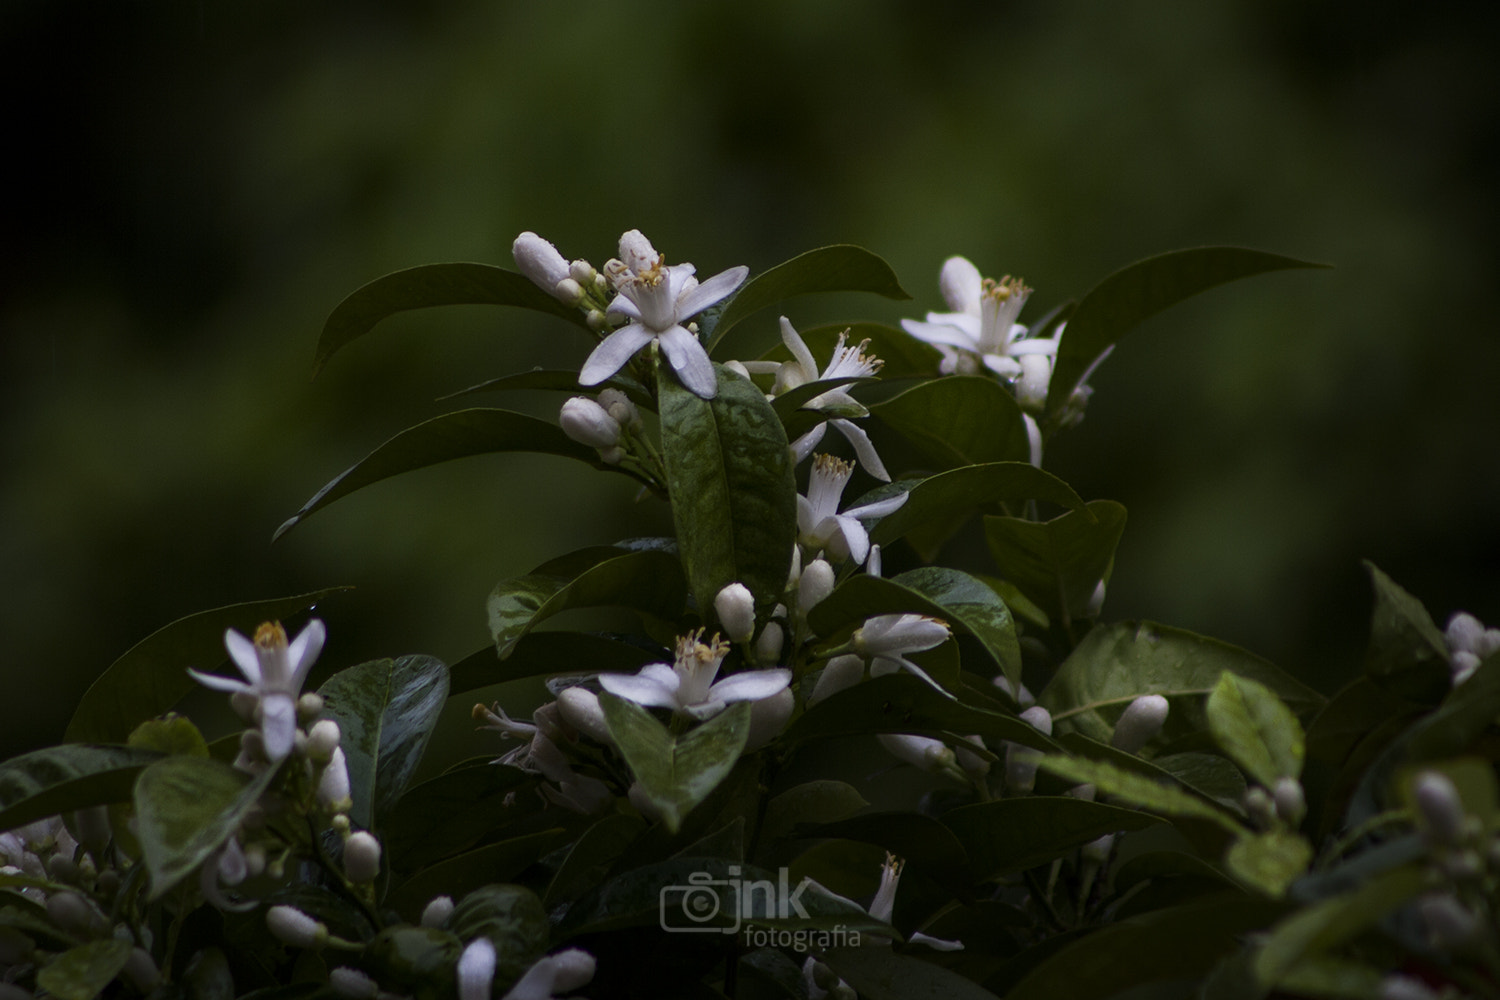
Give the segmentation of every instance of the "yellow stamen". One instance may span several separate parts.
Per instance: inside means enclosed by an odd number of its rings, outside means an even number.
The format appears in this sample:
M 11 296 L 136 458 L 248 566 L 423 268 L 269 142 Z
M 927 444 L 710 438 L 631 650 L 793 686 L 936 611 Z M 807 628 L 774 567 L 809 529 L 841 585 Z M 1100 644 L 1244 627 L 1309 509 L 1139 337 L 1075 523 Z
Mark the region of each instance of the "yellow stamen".
M 262 623 L 258 628 L 254 637 L 254 644 L 261 649 L 274 650 L 285 649 L 288 644 L 286 632 L 279 622 L 273 621 Z

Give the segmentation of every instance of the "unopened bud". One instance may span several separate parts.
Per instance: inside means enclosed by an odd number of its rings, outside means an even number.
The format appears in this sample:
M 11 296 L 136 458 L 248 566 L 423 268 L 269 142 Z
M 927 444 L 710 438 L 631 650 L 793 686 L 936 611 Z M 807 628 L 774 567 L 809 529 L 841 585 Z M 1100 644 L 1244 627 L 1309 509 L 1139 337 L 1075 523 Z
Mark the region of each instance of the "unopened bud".
M 1479 642 L 1485 631 L 1484 626 L 1475 616 L 1466 612 L 1457 612 L 1450 617 L 1446 626 L 1444 636 L 1448 649 L 1453 652 L 1462 651 L 1475 652 Z
M 585 318 L 586 324 L 590 330 L 596 333 L 600 333 L 609 326 L 609 321 L 607 315 L 601 310 L 596 308 L 589 310 Z
M 1464 649 L 1450 654 L 1450 665 L 1452 682 L 1455 686 L 1465 682 L 1477 671 L 1482 659 L 1475 653 Z
M 103 924 L 102 915 L 98 914 L 85 898 L 75 892 L 57 892 L 48 897 L 45 905 L 49 918 L 59 927 L 66 931 L 83 936 L 89 936 Z
M 720 589 L 714 600 L 714 607 L 727 638 L 732 642 L 741 643 L 749 641 L 753 635 L 756 624 L 754 598 L 750 590 L 743 583 L 733 582 Z
M 561 280 L 554 286 L 553 295 L 560 301 L 567 305 L 578 305 L 584 299 L 584 291 L 580 284 L 572 278 L 568 277 Z
M 1019 684 L 1019 689 L 1013 688 L 1010 682 L 1004 675 L 1000 674 L 994 677 L 992 681 L 993 685 L 1002 691 L 1014 701 L 1019 709 L 1029 708 L 1035 704 L 1035 697 L 1023 683 Z
M 455 908 L 455 901 L 449 896 L 441 895 L 432 899 L 423 910 L 420 919 L 421 926 L 432 928 L 442 927 Z
M 348 1000 L 374 1000 L 380 993 L 378 983 L 362 972 L 349 967 L 338 967 L 329 972 L 329 984 L 332 991 L 337 995 Z
M 1080 850 L 1083 860 L 1096 865 L 1101 865 L 1107 861 L 1115 841 L 1115 834 L 1106 834 L 1084 845 Z
M 306 751 L 310 759 L 319 764 L 325 764 L 331 761 L 335 751 L 339 749 L 341 738 L 341 732 L 338 722 L 333 719 L 322 719 L 314 724 L 308 734 Z
M 254 691 L 240 690 L 230 694 L 230 707 L 240 719 L 248 724 L 255 724 L 257 711 L 259 707 L 260 698 Z
M 333 752 L 329 762 L 324 768 L 320 777 L 317 793 L 318 802 L 328 811 L 336 814 L 345 813 L 352 807 L 351 790 L 346 758 L 342 747 L 337 747 Z
M 1457 847 L 1465 838 L 1466 818 L 1462 802 L 1454 784 L 1446 775 L 1436 771 L 1423 771 L 1413 781 L 1413 797 L 1426 835 L 1432 843 Z
M 1273 825 L 1277 817 L 1276 805 L 1270 794 L 1261 786 L 1252 786 L 1245 791 L 1242 801 L 1243 805 L 1253 824 L 1259 829 L 1267 829 Z
M 1420 979 L 1397 974 L 1391 974 L 1381 979 L 1377 996 L 1378 1000 L 1441 1000 L 1440 994 L 1429 987 Z
M 139 991 L 144 994 L 150 994 L 161 980 L 160 972 L 152 956 L 142 947 L 133 947 L 122 971 L 123 976 Z
M 1093 618 L 1097 617 L 1101 614 L 1107 591 L 1106 584 L 1101 579 L 1096 586 L 1085 609 L 1086 616 Z
M 1276 781 L 1272 789 L 1272 796 L 1278 816 L 1292 828 L 1298 828 L 1306 814 L 1306 801 L 1303 787 L 1297 779 L 1289 776 L 1283 776 Z
M 1005 761 L 1007 788 L 1016 793 L 1028 793 L 1033 790 L 1040 754 L 1034 749 L 1023 744 L 1007 740 Z M 1050 736 L 1052 731 L 1052 720 L 1048 710 L 1040 706 L 1034 706 L 1021 713 L 1021 718 L 1042 734 Z
M 568 270 L 569 276 L 581 286 L 592 287 L 597 273 L 596 269 L 586 259 L 577 259 L 570 262 Z
M 366 831 L 358 831 L 350 835 L 344 846 L 343 860 L 345 872 L 350 881 L 356 884 L 370 884 L 379 876 L 381 856 L 381 846 L 377 838 Z
M 1023 410 L 1038 412 L 1045 407 L 1048 388 L 1052 370 L 1052 361 L 1044 354 L 1024 354 L 1016 359 L 1023 370 L 1014 383 L 1016 401 Z
M 328 940 L 329 932 L 325 925 L 297 908 L 287 905 L 276 905 L 268 909 L 266 916 L 267 928 L 276 939 L 289 947 L 308 948 L 319 948 Z
M 756 639 L 755 650 L 757 659 L 760 664 L 773 664 L 779 661 L 784 641 L 784 631 L 779 623 L 775 621 L 769 621 L 762 630 L 760 636 Z
M 618 389 L 606 388 L 599 393 L 597 399 L 601 407 L 621 426 L 633 430 L 641 429 L 642 421 L 639 411 L 635 405 L 625 393 Z
M 830 595 L 834 589 L 835 573 L 830 563 L 819 556 L 803 568 L 798 588 L 798 605 L 800 613 L 805 616 L 811 609 Z
M 569 726 L 599 743 L 612 747 L 616 744 L 610 733 L 597 695 L 586 688 L 575 686 L 564 689 L 558 694 L 557 703 L 560 716 Z
M 513 243 L 513 256 L 519 270 L 536 285 L 550 294 L 556 295 L 557 284 L 569 276 L 569 265 L 552 243 L 529 231 L 520 234 Z
M 493 942 L 486 936 L 479 936 L 469 943 L 460 956 L 456 969 L 457 988 L 459 1000 L 489 1000 L 497 961 L 497 953 Z
M 1128 753 L 1136 753 L 1160 732 L 1168 715 L 1169 704 L 1166 698 L 1160 695 L 1147 695 L 1135 699 L 1127 708 L 1116 724 L 1110 746 Z
M 598 449 L 607 449 L 617 446 L 620 436 L 620 426 L 596 401 L 587 397 L 577 396 L 565 401 L 560 414 L 560 425 L 565 434 L 574 441 Z
M 320 718 L 325 705 L 323 697 L 315 692 L 308 692 L 300 696 L 296 704 L 296 710 L 298 723 L 303 726 L 310 726 Z
M 939 740 L 918 735 L 881 733 L 876 736 L 886 750 L 899 759 L 929 773 L 954 772 L 957 768 L 955 752 Z
M 1418 902 L 1417 906 L 1433 943 L 1443 949 L 1462 949 L 1477 940 L 1483 925 L 1477 916 L 1469 910 L 1451 893 L 1431 893 L 1423 896 Z

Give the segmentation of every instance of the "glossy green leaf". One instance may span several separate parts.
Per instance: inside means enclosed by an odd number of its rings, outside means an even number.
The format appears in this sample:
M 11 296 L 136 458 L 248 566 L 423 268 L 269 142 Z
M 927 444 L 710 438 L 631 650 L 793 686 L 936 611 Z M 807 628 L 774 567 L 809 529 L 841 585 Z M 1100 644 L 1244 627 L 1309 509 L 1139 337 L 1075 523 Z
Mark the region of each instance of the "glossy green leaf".
M 680 735 L 673 735 L 644 708 L 606 692 L 599 697 L 608 728 L 646 796 L 661 811 L 663 824 L 674 834 L 681 826 L 684 818 L 729 775 L 744 748 L 749 733 L 751 705 L 747 702 L 735 703 L 711 719 Z
M 996 380 L 985 376 L 954 376 L 922 382 L 888 400 L 870 406 L 871 413 L 911 442 L 927 459 L 942 468 L 1011 461 L 1029 463 L 1030 447 L 1021 411 L 1013 395 Z
M 1208 971 L 1220 957 L 1235 952 L 1244 936 L 1269 924 L 1285 909 L 1277 903 L 1240 897 L 1216 897 L 1149 913 L 1105 926 L 1065 945 L 1042 961 L 1006 994 L 1006 1000 L 1104 1000 L 1132 987 L 1157 981 L 1195 979 Z
M 407 789 L 380 830 L 392 867 L 406 872 L 467 849 L 505 823 L 516 810 L 506 802 L 519 789 L 535 780 L 534 776 L 516 768 L 486 763 L 444 773 Z
M 574 575 L 554 560 L 529 575 L 499 583 L 488 599 L 489 626 L 500 658 L 506 659 L 535 625 L 560 612 L 580 608 L 614 606 L 629 608 L 659 618 L 675 620 L 682 611 L 687 591 L 679 560 L 666 552 L 648 550 L 621 554 L 597 563 Z
M 139 773 L 134 790 L 134 803 L 138 837 L 151 879 L 150 899 L 158 899 L 206 860 L 238 830 L 242 820 L 279 771 L 271 767 L 255 778 L 211 758 L 192 756 L 171 756 L 156 761 Z
M 1352 892 L 1319 902 L 1303 908 L 1275 925 L 1256 952 L 1250 966 L 1253 976 L 1260 986 L 1267 989 L 1274 987 L 1300 962 L 1323 954 L 1353 938 L 1380 921 L 1387 914 L 1422 892 L 1427 884 L 1425 866 L 1413 865 L 1391 870 L 1375 876 Z
M 1087 616 L 1087 610 L 1099 583 L 1107 576 L 1126 523 L 1126 509 L 1115 501 L 1097 500 L 1089 502 L 1084 510 L 1071 510 L 1049 521 L 1039 522 L 1016 517 L 988 516 L 984 518 L 985 535 L 1000 576 L 1014 583 L 1026 596 L 1064 624 Z
M 1227 867 L 1236 878 L 1273 898 L 1280 898 L 1295 879 L 1307 871 L 1314 854 L 1312 846 L 1305 838 L 1289 830 L 1274 829 L 1241 837 L 1230 848 L 1225 859 Z
M 444 662 L 428 656 L 405 656 L 361 663 L 336 673 L 318 690 L 325 700 L 325 714 L 339 722 L 354 806 L 350 818 L 360 827 L 383 825 L 417 767 L 449 691 L 448 670 Z
M 1074 731 L 1059 734 L 1056 741 L 1073 756 L 1098 761 L 1141 776 L 1158 784 L 1179 785 L 1187 792 L 1198 797 L 1205 806 L 1218 810 L 1224 807 L 1226 797 L 1237 805 L 1245 787 L 1244 778 L 1233 764 L 1223 758 L 1207 754 L 1189 753 L 1161 756 L 1148 761 L 1137 755 L 1128 753 Z M 1217 762 L 1217 766 L 1207 764 L 1209 760 Z
M 578 381 L 578 369 L 551 370 L 538 368 L 529 371 L 493 378 L 438 398 L 438 403 L 485 392 L 528 390 L 569 392 L 578 395 L 596 395 L 605 388 L 619 388 L 638 405 L 654 409 L 654 397 L 636 380 L 618 374 L 598 385 L 587 387 L 581 386 Z
M 447 895 L 458 900 L 478 886 L 511 881 L 542 857 L 570 840 L 569 832 L 560 826 L 488 844 L 425 868 L 393 890 L 384 902 L 384 907 L 393 910 L 415 924 L 426 905 L 436 896 Z
M 68 811 L 106 803 L 129 800 L 137 777 L 143 769 L 162 757 L 157 751 L 129 747 L 65 744 L 33 751 L 0 763 L 0 832 Z
M 563 304 L 517 272 L 487 264 L 458 262 L 422 265 L 397 271 L 371 281 L 346 297 L 329 316 L 319 340 L 314 361 L 315 374 L 337 350 L 370 331 L 378 322 L 402 311 L 446 305 L 478 304 L 511 305 L 542 312 L 567 320 L 588 329 L 581 311 Z
M 1244 248 L 1217 246 L 1173 251 L 1138 261 L 1108 276 L 1086 294 L 1067 323 L 1059 348 L 1048 398 L 1049 417 L 1056 419 L 1089 366 L 1110 346 L 1143 321 L 1177 303 L 1217 285 L 1263 273 L 1292 268 L 1314 268 L 1327 266 Z
M 566 858 L 558 868 L 545 893 L 544 902 L 550 913 L 561 903 L 574 898 L 588 888 L 600 884 L 612 863 L 646 828 L 645 822 L 636 815 L 613 813 L 601 818 L 580 835 L 571 847 Z
M 500 658 L 494 645 L 481 649 L 452 665 L 450 669 L 450 696 L 479 688 L 522 678 L 563 673 L 634 673 L 645 663 L 662 661 L 663 653 L 593 633 L 530 631 L 512 645 L 505 659 Z
M 991 588 L 961 571 L 940 567 L 922 567 L 889 579 L 864 575 L 852 576 L 809 612 L 809 624 L 816 634 L 829 637 L 850 626 L 858 626 L 870 617 L 883 614 L 914 613 L 947 621 L 954 631 L 976 637 L 996 670 L 1019 680 L 1021 662 L 1014 624 L 1008 609 Z
M 1323 702 L 1322 696 L 1262 659 L 1242 649 L 1186 631 L 1148 622 L 1125 622 L 1093 628 L 1078 645 L 1037 699 L 1055 718 L 1101 742 L 1109 742 L 1117 717 L 1132 700 L 1143 695 L 1200 696 L 1209 694 L 1225 671 L 1260 682 L 1299 713 L 1317 709 Z M 1167 723 L 1168 732 L 1182 713 L 1175 708 Z
M 820 958 L 855 990 L 862 1000 L 1000 1000 L 994 994 L 960 974 L 936 964 L 886 948 L 865 947 L 832 949 Z
M 137 724 L 167 711 L 198 686 L 186 672 L 189 666 L 210 673 L 228 660 L 224 645 L 225 630 L 232 628 L 250 636 L 266 620 L 289 620 L 316 607 L 324 598 L 351 588 L 337 587 L 291 597 L 237 604 L 204 611 L 176 620 L 143 639 L 114 662 L 87 690 L 67 727 L 64 739 L 70 742 L 124 742 Z
M 275 540 L 320 509 L 364 487 L 399 474 L 464 457 L 499 452 L 537 452 L 569 457 L 607 471 L 620 469 L 600 462 L 597 451 L 572 440 L 557 425 L 542 419 L 502 409 L 472 408 L 439 415 L 398 433 L 324 486 L 274 532 Z
M 872 541 L 884 545 L 902 537 L 915 526 L 942 518 L 966 515 L 988 504 L 1039 500 L 1086 512 L 1085 519 L 1094 516 L 1078 495 L 1062 480 L 1026 462 L 996 462 L 953 469 L 912 483 L 903 481 L 894 486 L 906 490 L 908 498 L 903 505 L 880 520 L 870 532 Z M 860 499 L 860 503 L 871 502 L 894 490 L 890 487 L 883 487 Z
M 819 779 L 800 784 L 777 795 L 768 802 L 761 828 L 760 837 L 763 842 L 773 843 L 788 835 L 798 824 L 835 822 L 851 817 L 869 804 L 858 790 L 845 782 L 829 779 Z
M 91 1000 L 102 995 L 106 986 L 123 970 L 132 950 L 131 943 L 114 939 L 106 939 L 89 942 L 70 949 L 49 962 L 37 975 L 38 985 L 60 1000 Z
M 934 879 L 958 895 L 969 896 L 973 893 L 973 877 L 970 872 L 970 860 L 962 842 L 943 822 L 920 813 L 904 812 L 884 812 L 866 814 L 835 822 L 800 827 L 795 834 L 803 838 L 832 838 L 872 844 L 905 860 L 912 869 Z
M 1365 673 L 1377 684 L 1403 698 L 1425 704 L 1437 704 L 1451 688 L 1451 671 L 1445 639 L 1422 603 L 1394 582 L 1369 560 L 1363 564 L 1371 575 L 1375 596 L 1369 642 L 1364 659 Z
M 1094 784 L 1099 792 L 1141 808 L 1169 816 L 1203 819 L 1215 823 L 1229 832 L 1237 834 L 1243 830 L 1242 826 L 1223 810 L 1213 806 L 1175 784 L 1165 784 L 1136 772 L 1099 760 L 1048 755 L 1038 759 L 1039 768 L 1077 784 Z
M 187 718 L 171 712 L 161 718 L 148 720 L 142 723 L 133 730 L 127 740 L 127 745 L 133 748 L 155 751 L 164 754 L 184 754 L 209 757 L 210 752 L 206 741 L 196 726 Z
M 1256 681 L 1225 670 L 1208 699 L 1206 710 L 1209 729 L 1218 745 L 1256 781 L 1267 789 L 1273 788 L 1280 777 L 1300 777 L 1305 751 L 1304 732 L 1296 717 L 1270 689 Z
M 958 807 L 943 814 L 941 822 L 951 830 L 966 850 L 974 877 L 980 881 L 1031 868 L 1057 858 L 1105 834 L 1146 828 L 1161 822 L 1155 817 L 1122 807 L 1065 796 L 1030 796 L 1004 799 Z
M 709 609 L 721 587 L 738 581 L 750 589 L 762 614 L 770 611 L 785 588 L 796 531 L 797 492 L 787 438 L 779 420 L 757 387 L 718 365 L 718 390 L 714 400 L 702 400 L 683 387 L 673 375 L 659 369 L 658 380 L 662 447 L 677 539 L 689 585 L 701 609 Z
M 900 328 L 873 322 L 827 324 L 800 330 L 799 334 L 816 360 L 826 367 L 836 347 L 839 335 L 847 333 L 846 344 L 857 345 L 868 340 L 867 354 L 872 354 L 884 363 L 879 373 L 880 378 L 887 381 L 896 378 L 934 375 L 941 360 L 941 353 L 932 345 L 913 337 Z M 785 361 L 791 358 L 790 351 L 779 341 L 761 356 L 765 360 Z
M 880 257 L 860 247 L 851 245 L 834 245 L 808 251 L 758 274 L 745 283 L 716 316 L 700 317 L 699 322 L 705 342 L 710 349 L 734 326 L 759 310 L 793 297 L 811 293 L 845 291 L 869 292 L 893 299 L 902 300 L 910 298 L 887 263 Z
M 788 747 L 811 740 L 886 732 L 961 737 L 976 733 L 990 742 L 1010 740 L 1046 751 L 1058 751 L 1058 745 L 1019 718 L 981 709 L 944 696 L 920 679 L 905 672 L 866 680 L 819 702 L 794 721 L 781 737 L 781 744 Z

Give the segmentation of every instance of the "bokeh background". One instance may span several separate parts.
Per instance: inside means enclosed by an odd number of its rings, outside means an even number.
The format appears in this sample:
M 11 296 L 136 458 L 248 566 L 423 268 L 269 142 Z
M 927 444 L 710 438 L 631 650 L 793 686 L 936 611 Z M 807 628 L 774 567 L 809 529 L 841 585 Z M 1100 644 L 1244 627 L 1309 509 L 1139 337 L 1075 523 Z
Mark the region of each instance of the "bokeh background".
M 1500 624 L 1495 304 L 1500 122 L 1500 4 L 1262 0 L 1044 3 L 846 0 L 626 4 L 181 2 L 14 0 L 0 8 L 5 197 L 0 290 L 0 753 L 57 740 L 82 688 L 130 645 L 173 619 L 214 606 L 351 583 L 359 589 L 326 603 L 329 669 L 373 656 L 425 651 L 453 662 L 487 644 L 482 601 L 492 585 L 572 546 L 656 531 L 661 512 L 630 504 L 630 486 L 545 457 L 482 457 L 427 470 L 339 502 L 272 546 L 271 531 L 329 478 L 397 430 L 449 407 L 436 397 L 509 370 L 580 364 L 588 346 L 568 327 L 507 310 L 458 308 L 402 316 L 346 350 L 313 382 L 310 359 L 323 318 L 348 291 L 389 270 L 445 259 L 507 263 L 514 234 L 533 228 L 573 255 L 603 261 L 621 230 L 639 226 L 674 260 L 760 270 L 815 245 L 853 241 L 885 256 L 916 301 L 840 298 L 796 303 L 795 321 L 902 317 L 938 307 L 937 267 L 952 252 L 1033 285 L 1032 316 L 1138 257 L 1194 244 L 1237 243 L 1337 265 L 1251 280 L 1174 309 L 1133 335 L 1099 373 L 1087 422 L 1053 448 L 1048 464 L 1086 496 L 1120 499 L 1131 511 L 1105 615 L 1153 618 L 1235 641 L 1328 688 L 1358 667 L 1370 601 L 1359 559 L 1372 558 L 1444 618 L 1460 606 Z

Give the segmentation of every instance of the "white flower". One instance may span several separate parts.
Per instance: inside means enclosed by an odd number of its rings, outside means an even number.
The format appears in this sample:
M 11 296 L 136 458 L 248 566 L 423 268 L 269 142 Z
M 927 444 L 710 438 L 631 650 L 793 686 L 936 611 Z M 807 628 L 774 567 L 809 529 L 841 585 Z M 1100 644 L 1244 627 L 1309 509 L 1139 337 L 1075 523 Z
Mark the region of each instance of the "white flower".
M 553 244 L 532 232 L 528 231 L 520 234 L 513 243 L 513 256 L 520 271 L 541 289 L 569 305 L 576 304 L 581 297 L 581 287 L 570 276 L 570 266 Z M 571 284 L 562 285 L 566 280 Z
M 774 696 L 787 687 L 791 679 L 791 671 L 784 668 L 743 671 L 716 682 L 717 673 L 731 646 L 717 637 L 709 644 L 701 643 L 702 630 L 678 639 L 675 665 L 660 663 L 647 665 L 634 675 L 605 673 L 599 676 L 600 684 L 610 693 L 647 707 L 665 707 L 703 721 L 721 712 L 730 701 L 756 701 Z
M 907 494 L 903 492 L 873 503 L 839 512 L 843 491 L 853 473 L 853 464 L 825 454 L 815 456 L 806 497 L 798 495 L 798 517 L 799 541 L 811 552 L 825 550 L 835 560 L 852 558 L 856 564 L 864 564 L 870 550 L 869 534 L 858 519 L 882 517 L 901 507 L 906 502 Z
M 640 349 L 656 339 L 674 371 L 692 393 L 707 400 L 716 395 L 716 377 L 707 353 L 694 332 L 683 325 L 693 316 L 728 297 L 746 280 L 748 267 L 729 268 L 699 285 L 693 264 L 668 266 L 638 229 L 623 234 L 619 246 L 621 258 L 606 262 L 605 271 L 618 293 L 608 306 L 608 313 L 624 316 L 629 322 L 606 337 L 589 356 L 578 378 L 582 385 L 598 385 L 621 369 Z
M 252 695 L 257 701 L 260 725 L 267 757 L 273 764 L 283 759 L 292 751 L 296 730 L 296 703 L 302 686 L 325 641 L 326 631 L 322 621 L 313 619 L 289 645 L 286 634 L 279 622 L 266 622 L 257 629 L 253 642 L 233 629 L 226 630 L 225 643 L 228 653 L 247 680 L 241 681 L 189 670 L 189 674 L 200 683 L 214 690 Z
M 946 622 L 915 614 L 890 614 L 870 618 L 850 637 L 854 654 L 870 659 L 870 675 L 875 678 L 906 669 L 949 697 L 953 697 L 922 669 L 906 658 L 906 654 L 934 648 L 948 639 L 951 633 Z
M 582 949 L 572 948 L 545 956 L 532 965 L 501 1000 L 553 1000 L 554 995 L 572 991 L 585 985 L 593 979 L 596 967 L 595 958 Z
M 1015 322 L 1031 291 L 1021 280 L 1007 276 L 999 281 L 982 278 L 973 264 L 959 255 L 946 260 L 940 274 L 940 288 L 952 313 L 928 313 L 926 321 L 902 320 L 902 327 L 913 336 L 937 346 L 944 355 L 942 370 L 946 373 L 971 373 L 977 370 L 977 362 L 1009 380 L 1023 375 L 1021 356 L 1040 355 L 1047 359 L 1046 373 L 1050 376 L 1051 360 L 1056 355 L 1058 343 L 1055 338 L 1027 338 L 1027 328 Z M 1033 381 L 1040 373 L 1040 366 L 1034 366 Z M 1045 395 L 1045 378 L 1041 388 Z
M 577 396 L 569 399 L 562 405 L 559 421 L 561 428 L 570 439 L 590 447 L 602 450 L 615 447 L 620 441 L 621 425 L 595 400 L 587 397 Z
M 867 910 L 871 917 L 890 923 L 893 912 L 895 897 L 904 865 L 903 861 L 888 852 L 882 870 L 880 885 Z M 919 932 L 915 932 L 908 937 L 909 943 L 922 944 L 935 950 L 946 951 L 963 950 L 963 942 L 938 939 Z

